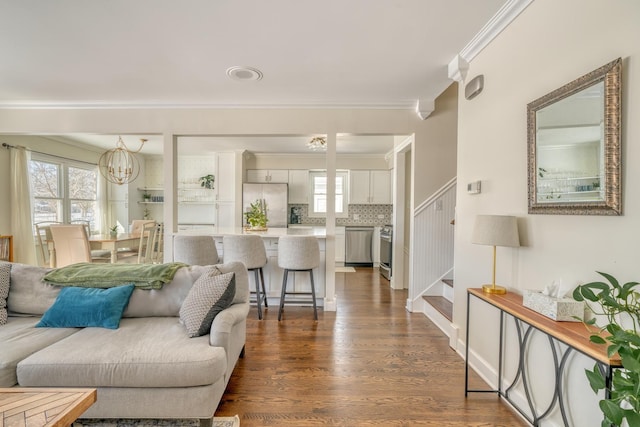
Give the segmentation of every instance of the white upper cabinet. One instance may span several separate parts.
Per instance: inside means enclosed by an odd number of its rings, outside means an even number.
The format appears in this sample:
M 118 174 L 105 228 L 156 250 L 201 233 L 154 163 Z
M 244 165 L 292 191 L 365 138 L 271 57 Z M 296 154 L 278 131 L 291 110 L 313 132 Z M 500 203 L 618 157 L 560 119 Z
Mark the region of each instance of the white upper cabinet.
M 391 174 L 389 170 L 372 170 L 370 176 L 370 195 L 372 204 L 392 204 L 391 179 Z
M 288 170 L 288 202 L 291 204 L 309 204 L 309 170 Z
M 249 169 L 247 171 L 247 182 L 252 183 L 288 183 L 289 175 L 289 171 L 286 169 L 277 170 Z
M 349 204 L 391 204 L 391 175 L 389 170 L 350 170 L 350 195 Z

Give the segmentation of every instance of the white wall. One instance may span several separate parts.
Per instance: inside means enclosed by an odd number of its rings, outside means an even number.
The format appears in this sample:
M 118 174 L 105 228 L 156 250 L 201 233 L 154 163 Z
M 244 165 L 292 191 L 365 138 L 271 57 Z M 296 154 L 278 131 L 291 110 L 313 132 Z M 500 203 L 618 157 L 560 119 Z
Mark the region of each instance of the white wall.
M 626 281 L 640 279 L 638 268 L 638 231 L 640 227 L 640 194 L 634 186 L 640 181 L 640 74 L 640 3 L 634 0 L 602 1 L 598 0 L 536 0 L 501 34 L 472 61 L 467 79 L 484 74 L 485 90 L 470 102 L 459 96 L 458 155 L 458 185 L 455 260 L 455 292 L 454 321 L 461 329 L 460 337 L 464 337 L 466 287 L 477 287 L 491 280 L 491 248 L 469 244 L 474 219 L 477 214 L 505 214 L 519 216 L 522 247 L 518 249 L 498 248 L 497 282 L 514 290 L 539 289 L 559 278 L 572 285 L 597 279 L 596 270 L 611 273 Z M 528 103 L 618 57 L 623 57 L 623 195 L 624 215 L 618 217 L 539 215 L 527 215 L 526 107 Z M 496 369 L 497 317 L 479 304 L 474 304 L 471 325 L 483 325 L 472 331 L 471 348 L 488 372 Z M 590 389 L 582 377 L 574 379 L 580 387 L 569 391 L 572 401 L 581 402 L 572 411 L 578 426 L 600 426 L 600 415 Z M 467 195 L 466 184 L 482 179 L 482 194 Z M 532 370 L 537 373 L 551 372 L 539 362 Z M 514 348 L 510 347 L 507 354 L 515 357 Z M 574 375 L 583 376 L 583 372 L 577 368 Z M 585 363 L 576 359 L 575 364 Z

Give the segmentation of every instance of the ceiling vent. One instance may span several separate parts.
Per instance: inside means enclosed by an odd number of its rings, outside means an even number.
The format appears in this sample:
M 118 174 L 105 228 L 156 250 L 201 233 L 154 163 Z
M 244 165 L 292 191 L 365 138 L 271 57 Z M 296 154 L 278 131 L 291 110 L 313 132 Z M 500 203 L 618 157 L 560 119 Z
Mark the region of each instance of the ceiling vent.
M 231 79 L 239 81 L 257 81 L 262 79 L 263 75 L 261 71 L 257 69 L 251 67 L 241 66 L 235 66 L 227 69 L 226 73 Z

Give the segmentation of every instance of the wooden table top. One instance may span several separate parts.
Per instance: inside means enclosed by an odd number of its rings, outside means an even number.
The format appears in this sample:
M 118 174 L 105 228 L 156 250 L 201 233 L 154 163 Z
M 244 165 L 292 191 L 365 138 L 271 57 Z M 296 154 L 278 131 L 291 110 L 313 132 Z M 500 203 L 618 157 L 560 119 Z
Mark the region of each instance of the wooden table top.
M 96 401 L 96 389 L 55 388 L 0 388 L 0 427 L 65 427 L 69 426 Z
M 622 367 L 621 360 L 617 354 L 610 358 L 607 354 L 607 345 L 601 345 L 593 343 L 589 340 L 590 335 L 597 333 L 598 328 L 588 326 L 580 322 L 556 321 L 524 306 L 522 295 L 512 292 L 501 295 L 484 293 L 481 288 L 468 288 L 467 292 L 527 323 L 598 361 L 613 367 Z

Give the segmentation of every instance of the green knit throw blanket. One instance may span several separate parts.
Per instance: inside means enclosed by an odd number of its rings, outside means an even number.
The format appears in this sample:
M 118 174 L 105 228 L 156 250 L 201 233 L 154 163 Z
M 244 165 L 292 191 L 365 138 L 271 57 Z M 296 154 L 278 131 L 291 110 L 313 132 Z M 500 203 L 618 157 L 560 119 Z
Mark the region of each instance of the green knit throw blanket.
M 112 264 L 78 263 L 52 270 L 44 276 L 44 281 L 57 286 L 69 286 L 99 288 L 108 288 L 133 283 L 137 289 L 161 289 L 164 284 L 170 282 L 179 268 L 187 266 L 182 263 L 150 264 Z

